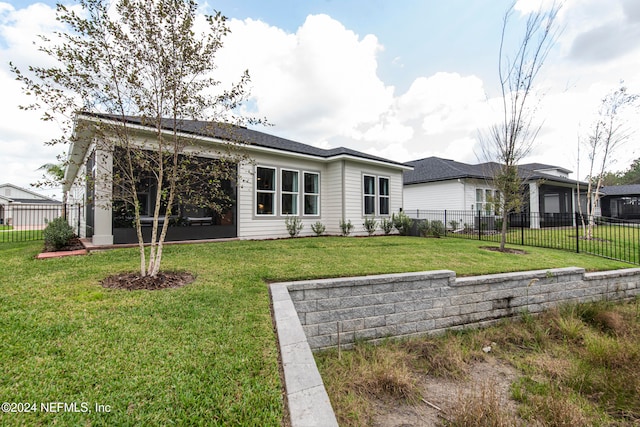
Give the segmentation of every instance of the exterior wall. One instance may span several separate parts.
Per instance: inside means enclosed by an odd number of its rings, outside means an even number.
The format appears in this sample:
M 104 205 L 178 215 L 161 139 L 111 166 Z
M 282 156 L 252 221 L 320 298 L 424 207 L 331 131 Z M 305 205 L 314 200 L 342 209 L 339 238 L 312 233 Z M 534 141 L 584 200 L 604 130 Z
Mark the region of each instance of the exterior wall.
M 32 204 L 12 203 L 3 205 L 3 223 L 12 226 L 17 229 L 44 229 L 48 222 L 62 215 L 62 208 L 61 204 Z
M 469 208 L 465 206 L 465 188 L 464 184 L 455 180 L 438 182 L 408 185 L 404 187 L 404 210 L 408 211 L 417 210 L 464 210 Z
M 33 199 L 34 202 L 37 202 L 39 200 L 48 200 L 44 197 L 37 197 L 34 193 L 25 191 L 19 188 L 15 187 L 11 185 L 2 185 L 0 188 L 0 195 L 8 198 L 15 199 Z
M 409 336 L 441 332 L 447 329 L 487 325 L 501 318 L 513 316 L 525 310 L 536 313 L 564 303 L 574 303 L 601 300 L 625 300 L 640 295 L 640 269 L 632 269 L 593 273 L 585 273 L 585 269 L 572 267 L 557 269 L 489 275 L 456 279 L 454 271 L 437 271 L 284 283 L 271 285 L 286 287 L 312 350 L 337 346 L 339 338 L 341 344 L 348 345 L 358 339 L 377 340 L 390 336 Z
M 279 177 L 281 168 L 301 171 L 320 172 L 320 216 L 308 216 L 300 215 L 304 225 L 299 236 L 314 236 L 311 225 L 318 221 L 322 222 L 326 228 L 326 234 L 340 234 L 339 224 L 341 219 L 351 220 L 354 226 L 353 234 L 365 233 L 362 226 L 364 220 L 363 207 L 363 174 L 390 177 L 390 213 L 399 211 L 402 206 L 402 170 L 348 160 L 339 160 L 327 162 L 302 159 L 290 156 L 260 153 L 251 155 L 254 164 L 243 164 L 240 168 L 241 185 L 238 189 L 238 237 L 242 239 L 282 238 L 289 237 L 285 224 L 286 215 L 280 215 L 280 205 Z M 258 166 L 272 167 L 277 169 L 276 190 L 276 198 L 277 202 L 275 215 L 271 216 L 256 215 L 255 210 L 256 201 L 255 178 L 255 169 Z M 298 197 L 302 197 L 301 191 Z
M 344 183 L 345 192 L 344 203 L 344 221 L 351 220 L 353 227 L 352 235 L 366 235 L 363 225 L 365 219 L 364 208 L 364 175 L 369 175 L 389 178 L 389 188 L 390 198 L 389 215 L 375 215 L 376 221 L 385 218 L 390 218 L 393 213 L 399 212 L 403 205 L 403 194 L 402 171 L 392 169 L 374 165 L 351 161 L 344 161 L 345 174 Z M 341 216 L 336 219 L 337 223 L 343 218 Z M 376 233 L 381 234 L 382 232 L 379 228 Z

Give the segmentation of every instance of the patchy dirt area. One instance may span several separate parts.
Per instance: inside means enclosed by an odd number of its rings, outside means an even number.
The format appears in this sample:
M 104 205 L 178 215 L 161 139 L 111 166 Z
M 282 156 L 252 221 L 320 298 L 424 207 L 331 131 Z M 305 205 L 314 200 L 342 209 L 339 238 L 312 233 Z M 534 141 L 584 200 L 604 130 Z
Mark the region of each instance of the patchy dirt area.
M 191 273 L 185 272 L 160 272 L 157 276 L 153 277 L 148 276 L 142 277 L 137 273 L 126 273 L 110 276 L 101 281 L 101 285 L 106 288 L 130 290 L 157 290 L 171 288 L 177 288 L 188 285 L 196 279 Z
M 491 246 L 481 246 L 480 249 L 488 250 L 490 251 L 508 253 L 510 254 L 525 255 L 527 254 L 527 252 L 523 250 L 510 248 L 504 248 L 506 249 L 502 250 L 501 251 L 499 247 Z
M 443 422 L 458 403 L 492 389 L 502 408 L 508 408 L 510 412 L 515 413 L 516 409 L 515 402 L 510 399 L 510 385 L 517 379 L 517 372 L 513 367 L 489 355 L 484 361 L 474 362 L 469 371 L 469 378 L 465 380 L 456 380 L 437 378 L 430 376 L 424 376 L 420 382 L 421 391 L 424 399 L 419 405 L 399 405 L 387 402 L 379 402 L 374 424 L 377 427 L 410 427 L 435 426 Z

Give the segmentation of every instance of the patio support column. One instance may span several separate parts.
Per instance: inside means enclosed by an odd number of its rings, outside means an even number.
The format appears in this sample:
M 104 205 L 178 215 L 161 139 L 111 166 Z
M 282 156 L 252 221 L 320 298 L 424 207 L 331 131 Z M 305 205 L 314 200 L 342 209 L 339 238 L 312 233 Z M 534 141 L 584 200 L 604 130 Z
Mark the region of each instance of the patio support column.
M 530 201 L 529 199 L 530 227 L 532 229 L 540 229 L 540 218 L 539 191 L 538 185 L 535 181 L 529 183 L 529 189 Z
M 113 160 L 112 153 L 98 148 L 97 147 L 95 155 L 95 171 L 93 175 L 95 180 L 95 194 L 94 225 L 93 244 L 98 245 L 113 245 L 112 213 L 113 179 Z M 91 174 L 91 171 L 86 172 Z

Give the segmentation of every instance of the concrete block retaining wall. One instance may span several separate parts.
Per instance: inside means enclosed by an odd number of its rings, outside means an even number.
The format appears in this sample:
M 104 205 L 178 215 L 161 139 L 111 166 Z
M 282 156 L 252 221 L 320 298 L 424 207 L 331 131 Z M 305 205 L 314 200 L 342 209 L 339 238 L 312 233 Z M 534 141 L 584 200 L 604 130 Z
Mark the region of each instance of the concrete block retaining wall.
M 453 271 L 438 271 L 293 282 L 285 284 L 295 307 L 309 345 L 314 350 L 336 347 L 339 343 L 347 347 L 357 339 L 376 340 L 391 336 L 399 337 L 441 332 L 447 329 L 489 324 L 501 318 L 512 316 L 525 310 L 536 313 L 564 303 L 573 303 L 607 299 L 629 299 L 640 293 L 640 268 L 587 274 L 583 268 L 568 268 L 457 278 Z
M 338 427 L 337 421 L 311 350 L 337 347 L 339 338 L 341 346 L 349 347 L 356 339 L 377 340 L 391 336 L 400 337 L 440 332 L 450 328 L 490 324 L 500 318 L 514 315 L 522 311 L 537 312 L 565 303 L 574 303 L 606 299 L 623 300 L 640 295 L 640 268 L 586 274 L 582 268 L 564 268 L 558 269 L 457 278 L 452 270 L 280 283 L 271 284 L 270 288 L 289 413 L 292 427 Z

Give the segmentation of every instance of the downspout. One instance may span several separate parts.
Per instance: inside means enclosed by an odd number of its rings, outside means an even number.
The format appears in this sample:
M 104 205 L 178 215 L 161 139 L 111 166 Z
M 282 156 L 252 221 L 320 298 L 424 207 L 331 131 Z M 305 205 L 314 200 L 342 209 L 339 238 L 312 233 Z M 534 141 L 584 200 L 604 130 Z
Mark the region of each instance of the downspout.
M 344 158 L 341 162 L 341 200 L 342 198 L 341 207 L 341 221 L 346 221 L 346 193 L 345 179 L 346 167 L 345 161 Z

